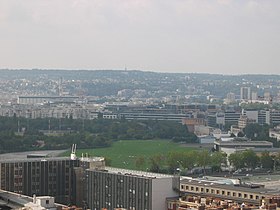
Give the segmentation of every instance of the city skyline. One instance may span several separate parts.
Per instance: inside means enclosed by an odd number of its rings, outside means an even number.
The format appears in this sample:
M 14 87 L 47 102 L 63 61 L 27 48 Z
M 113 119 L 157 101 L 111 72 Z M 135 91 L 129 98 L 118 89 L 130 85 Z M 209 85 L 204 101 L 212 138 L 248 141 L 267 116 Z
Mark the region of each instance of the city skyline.
M 279 74 L 280 63 L 277 56 L 280 52 L 278 35 L 280 31 L 279 16 L 280 2 L 275 0 L 262 1 L 252 0 L 243 1 L 223 0 L 200 1 L 186 0 L 165 1 L 133 0 L 100 1 L 80 0 L 42 1 L 29 0 L 22 2 L 11 0 L 0 0 L 0 54 L 1 58 L 0 69 L 34 69 L 91 69 L 95 70 L 110 69 L 120 69 L 162 72 L 235 74 Z

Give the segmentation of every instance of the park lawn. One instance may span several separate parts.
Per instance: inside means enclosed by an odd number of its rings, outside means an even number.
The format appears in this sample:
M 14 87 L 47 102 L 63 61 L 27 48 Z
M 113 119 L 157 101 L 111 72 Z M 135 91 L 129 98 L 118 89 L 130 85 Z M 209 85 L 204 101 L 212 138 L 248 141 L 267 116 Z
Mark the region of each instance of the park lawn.
M 149 158 L 154 155 L 159 154 L 166 155 L 172 151 L 188 151 L 196 149 L 193 148 L 184 147 L 180 144 L 167 140 L 119 140 L 121 141 L 114 142 L 111 147 L 104 148 L 88 149 L 77 149 L 77 157 L 81 157 L 83 152 L 84 156 L 87 153 L 89 157 L 100 156 L 107 158 L 111 160 L 111 166 L 114 167 L 130 169 L 145 170 L 149 167 Z M 140 169 L 135 166 L 135 162 L 138 157 L 145 157 L 145 162 L 144 166 Z M 63 155 L 69 155 L 69 151 L 68 153 Z

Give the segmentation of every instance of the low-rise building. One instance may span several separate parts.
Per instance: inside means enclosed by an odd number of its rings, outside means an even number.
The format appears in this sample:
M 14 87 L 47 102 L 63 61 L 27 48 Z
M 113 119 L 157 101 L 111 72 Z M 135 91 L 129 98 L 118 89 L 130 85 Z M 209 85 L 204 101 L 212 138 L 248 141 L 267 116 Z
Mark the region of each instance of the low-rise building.
M 269 137 L 274 138 L 276 138 L 278 142 L 279 140 L 280 142 L 280 126 L 278 126 L 272 129 L 269 129 Z
M 269 149 L 273 148 L 273 144 L 272 142 L 264 141 L 253 141 L 246 138 L 234 137 L 232 138 L 227 138 L 219 140 L 217 140 L 214 142 L 214 146 L 215 150 L 220 151 L 224 150 L 222 149 L 225 148 L 236 148 L 255 149 L 260 148 Z
M 265 198 L 269 196 L 278 196 L 280 192 L 279 190 L 277 191 L 270 189 L 265 188 L 261 185 L 251 184 L 241 184 L 237 185 L 229 184 L 222 184 L 215 182 L 190 179 L 185 179 L 180 181 L 180 192 L 185 193 L 189 195 L 193 195 L 210 196 L 219 198 L 224 199 L 232 200 L 240 203 L 244 202 L 254 204 L 259 204 L 260 200 Z

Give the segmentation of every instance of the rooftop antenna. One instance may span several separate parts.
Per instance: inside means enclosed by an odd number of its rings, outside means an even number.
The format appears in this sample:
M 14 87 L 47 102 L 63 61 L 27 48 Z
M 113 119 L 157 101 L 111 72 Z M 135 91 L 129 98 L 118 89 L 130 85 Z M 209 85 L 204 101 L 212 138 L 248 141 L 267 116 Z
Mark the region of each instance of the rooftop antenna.
M 76 144 L 73 144 L 72 146 L 70 159 L 72 160 L 76 160 L 77 159 L 76 152 Z

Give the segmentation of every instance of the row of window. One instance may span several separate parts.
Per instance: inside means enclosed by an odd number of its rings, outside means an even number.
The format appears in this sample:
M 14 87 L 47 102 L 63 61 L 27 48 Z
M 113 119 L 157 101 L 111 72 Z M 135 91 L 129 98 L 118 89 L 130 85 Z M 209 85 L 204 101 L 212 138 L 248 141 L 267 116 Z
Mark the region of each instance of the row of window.
M 233 191 L 229 191 L 218 189 L 203 187 L 199 187 L 195 186 L 183 185 L 182 183 L 181 188 L 181 190 L 184 191 L 189 191 L 199 193 L 206 193 L 219 195 L 233 197 L 248 199 L 252 199 L 257 200 L 264 197 L 260 197 L 259 195 L 254 194 L 250 194 L 241 192 Z

